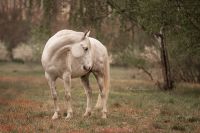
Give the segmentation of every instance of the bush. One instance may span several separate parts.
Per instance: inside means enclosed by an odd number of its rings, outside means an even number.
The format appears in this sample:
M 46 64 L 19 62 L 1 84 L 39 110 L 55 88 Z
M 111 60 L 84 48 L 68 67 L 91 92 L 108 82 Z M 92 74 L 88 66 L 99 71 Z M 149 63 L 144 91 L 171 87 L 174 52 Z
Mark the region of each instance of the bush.
M 20 61 L 20 60 L 24 62 L 28 61 L 32 61 L 33 59 L 33 49 L 28 45 L 23 43 L 21 44 L 15 48 L 14 48 L 12 52 L 13 54 L 13 59 L 19 61 Z
M 4 42 L 1 42 L 0 40 L 0 60 L 5 61 L 6 61 L 10 60 L 9 56 L 9 52 L 8 52 L 6 47 L 5 46 Z
M 42 42 L 39 42 L 32 44 L 33 56 L 33 61 L 38 62 L 40 62 L 42 54 L 43 48 L 45 46 L 45 42 L 44 45 Z

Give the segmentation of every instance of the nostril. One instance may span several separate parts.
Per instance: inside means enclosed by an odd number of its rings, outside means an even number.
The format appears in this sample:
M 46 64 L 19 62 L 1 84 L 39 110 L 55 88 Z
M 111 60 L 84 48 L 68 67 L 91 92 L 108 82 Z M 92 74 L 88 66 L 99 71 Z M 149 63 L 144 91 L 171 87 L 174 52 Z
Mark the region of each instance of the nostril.
M 84 65 L 83 68 L 84 70 L 88 70 L 87 69 Z

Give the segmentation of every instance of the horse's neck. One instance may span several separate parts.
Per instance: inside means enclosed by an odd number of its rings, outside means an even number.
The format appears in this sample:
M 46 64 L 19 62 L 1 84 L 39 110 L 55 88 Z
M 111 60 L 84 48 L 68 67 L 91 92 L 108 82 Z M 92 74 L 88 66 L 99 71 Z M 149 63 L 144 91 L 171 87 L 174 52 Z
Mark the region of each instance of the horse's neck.
M 76 32 L 70 33 L 69 33 L 68 29 L 67 32 L 59 32 L 49 39 L 47 43 L 46 44 L 45 49 L 47 52 L 50 58 L 54 55 L 55 52 L 61 48 L 67 45 L 72 45 L 76 43 L 80 42 L 80 41 L 82 38 L 81 33 L 78 33 L 78 31 L 75 35 L 74 33 Z

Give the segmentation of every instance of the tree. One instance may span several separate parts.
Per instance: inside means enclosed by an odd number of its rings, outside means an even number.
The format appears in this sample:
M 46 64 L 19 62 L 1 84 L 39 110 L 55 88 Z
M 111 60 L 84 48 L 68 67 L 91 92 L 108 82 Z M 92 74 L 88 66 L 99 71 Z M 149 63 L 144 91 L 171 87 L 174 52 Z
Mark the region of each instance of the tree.
M 22 1 L 14 1 L 16 2 L 11 1 L 7 1 L 3 0 L 4 1 L 0 1 L 0 25 L 1 29 L 0 34 L 0 40 L 5 42 L 5 43 L 10 54 L 10 58 L 12 59 L 12 49 L 16 47 L 20 42 L 25 41 L 26 41 L 29 35 L 28 32 L 30 28 L 30 26 L 28 22 L 25 18 L 26 15 L 22 13 L 22 12 L 26 10 L 26 5 L 24 5 L 23 6 Z M 22 6 L 19 6 L 20 5 Z
M 116 12 L 125 17 L 129 19 L 132 23 L 132 25 L 134 25 L 141 28 L 150 34 L 156 34 L 159 40 L 161 49 L 160 51 L 161 53 L 161 64 L 163 72 L 164 83 L 163 87 L 165 90 L 172 89 L 173 87 L 172 83 L 170 67 L 168 57 L 167 51 L 166 42 L 164 44 L 165 37 L 167 37 L 163 35 L 163 29 L 158 35 L 159 30 L 164 28 L 165 29 L 170 20 L 169 13 L 166 9 L 166 5 L 170 4 L 166 1 L 168 0 L 156 1 L 145 1 L 147 0 L 139 1 L 135 0 L 135 1 L 128 0 L 124 1 L 126 5 L 130 5 L 130 6 L 123 8 L 122 6 L 118 5 L 118 1 L 109 0 L 108 3 L 110 5 L 116 10 L 118 10 Z

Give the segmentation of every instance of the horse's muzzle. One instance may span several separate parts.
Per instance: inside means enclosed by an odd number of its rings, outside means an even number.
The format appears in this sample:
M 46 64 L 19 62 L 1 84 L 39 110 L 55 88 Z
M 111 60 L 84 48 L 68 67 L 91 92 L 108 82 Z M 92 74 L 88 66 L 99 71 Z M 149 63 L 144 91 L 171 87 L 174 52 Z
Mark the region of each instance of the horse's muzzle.
M 86 71 L 90 71 L 92 67 L 89 67 L 83 66 L 83 69 Z

